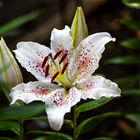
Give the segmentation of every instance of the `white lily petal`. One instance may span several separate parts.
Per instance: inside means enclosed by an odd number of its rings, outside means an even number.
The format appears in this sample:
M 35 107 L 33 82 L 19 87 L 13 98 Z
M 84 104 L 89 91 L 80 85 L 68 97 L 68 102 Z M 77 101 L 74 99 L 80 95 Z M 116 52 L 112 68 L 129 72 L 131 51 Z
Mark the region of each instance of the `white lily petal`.
M 26 103 L 28 104 L 29 103 L 33 101 L 41 101 L 45 102 L 46 95 L 47 97 L 51 92 L 55 92 L 53 91 L 60 89 L 58 88 L 62 88 L 59 86 L 54 84 L 48 83 L 42 83 L 37 81 L 35 82 L 30 82 L 26 84 L 23 83 L 18 85 L 12 89 L 11 93 L 10 94 L 10 95 L 12 99 L 11 105 L 12 103 L 13 105 L 16 101 L 17 100 L 21 100 Z
M 72 106 L 76 104 L 76 103 L 80 101 L 81 97 L 81 94 L 78 93 L 73 90 L 73 88 L 69 90 L 69 93 L 67 93 L 64 89 L 60 89 L 55 92 L 53 92 L 47 96 L 46 101 L 45 99 L 46 105 L 46 112 L 48 116 L 48 120 L 50 125 L 53 129 L 59 131 L 62 126 L 64 118 L 65 113 L 70 112 Z
M 16 55 L 16 57 L 23 67 L 27 69 L 27 71 L 31 72 L 37 79 L 44 82 L 45 81 L 49 82 L 51 78 L 49 76 L 45 77 L 45 66 L 43 70 L 42 65 L 42 64 L 45 57 L 49 55 L 49 54 L 53 52 L 50 49 L 43 45 L 37 44 L 39 43 L 31 42 L 19 42 L 17 45 L 17 49 L 14 51 Z M 52 62 L 48 60 L 47 63 L 51 63 Z
M 73 54 L 73 56 L 70 61 L 69 68 L 69 78 L 73 81 L 82 79 L 88 77 L 86 76 L 91 76 L 93 72 L 97 69 L 99 65 L 99 61 L 105 48 L 105 44 L 111 41 L 115 41 L 115 38 L 112 38 L 109 33 L 105 32 L 101 32 L 103 33 L 96 33 L 92 35 L 89 36 L 82 41 L 81 42 L 76 49 L 75 54 Z
M 60 50 L 68 50 L 68 51 L 72 49 L 73 49 L 72 38 L 70 34 L 70 28 L 68 26 L 64 26 L 66 27 L 62 30 L 59 30 L 54 28 L 52 31 L 51 36 L 51 48 L 54 52 L 58 52 Z
M 82 99 L 85 99 L 86 101 L 87 98 L 92 99 L 98 99 L 102 97 L 115 97 L 120 96 L 121 90 L 119 89 L 117 84 L 101 76 L 91 76 L 90 78 L 86 78 L 80 81 L 77 81 L 76 86 L 78 90 L 79 88 L 79 92 L 80 91 L 82 95 Z

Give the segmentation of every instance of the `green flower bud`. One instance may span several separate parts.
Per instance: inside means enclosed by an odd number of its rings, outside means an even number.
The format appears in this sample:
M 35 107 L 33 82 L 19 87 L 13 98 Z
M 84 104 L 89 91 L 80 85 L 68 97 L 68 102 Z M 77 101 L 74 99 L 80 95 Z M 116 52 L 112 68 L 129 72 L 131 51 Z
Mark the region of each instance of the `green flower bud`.
M 81 7 L 78 7 L 75 14 L 72 24 L 71 29 L 71 34 L 73 39 L 73 43 L 74 47 L 77 47 L 80 42 L 85 38 L 88 36 L 88 29 L 85 21 L 85 17 L 83 11 Z
M 23 80 L 21 72 L 17 63 L 14 57 L 3 39 L 4 38 L 1 38 L 0 43 L 0 82 L 1 88 L 4 92 L 10 102 L 9 92 L 10 93 L 11 88 L 17 85 L 18 84 L 23 82 Z

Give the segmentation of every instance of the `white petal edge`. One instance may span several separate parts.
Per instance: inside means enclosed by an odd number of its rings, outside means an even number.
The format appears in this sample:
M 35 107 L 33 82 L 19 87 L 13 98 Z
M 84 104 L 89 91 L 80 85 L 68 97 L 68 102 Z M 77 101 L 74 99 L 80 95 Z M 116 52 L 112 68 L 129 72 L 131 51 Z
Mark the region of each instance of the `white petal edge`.
M 56 95 L 56 93 L 52 93 L 47 97 L 45 101 L 46 101 L 46 112 L 48 116 L 48 120 L 51 127 L 53 129 L 57 131 L 59 131 L 61 128 L 63 124 L 64 119 L 64 115 L 69 112 L 70 112 L 72 106 L 73 106 L 79 102 L 81 98 L 81 94 L 77 92 L 75 92 L 74 88 L 73 88 L 69 90 L 69 93 L 65 93 L 67 92 L 63 89 L 64 90 L 61 90 L 58 94 L 58 90 Z
M 17 49 L 13 52 L 15 52 L 16 57 L 20 63 L 25 69 L 26 67 L 26 70 L 32 73 L 39 81 L 48 82 L 50 81 L 50 77 L 45 78 L 45 72 L 44 72 L 42 67 L 41 66 L 43 61 L 46 56 L 49 56 L 47 55 L 53 52 L 47 47 L 38 43 L 29 41 L 30 42 L 19 42 L 17 45 Z
M 87 98 L 92 99 L 98 99 L 102 97 L 119 97 L 121 92 L 121 91 L 116 83 L 112 82 L 112 81 L 105 78 L 101 76 L 92 76 L 89 78 L 87 78 L 77 82 L 76 85 L 77 89 L 78 88 L 82 95 L 81 95 L 83 100 L 89 99 Z
M 69 73 L 69 78 L 73 81 L 82 79 L 88 77 L 86 76 L 91 76 L 98 67 L 99 65 L 99 61 L 102 56 L 103 51 L 105 50 L 105 46 L 108 42 L 113 41 L 115 41 L 115 38 L 112 38 L 110 34 L 106 32 L 102 32 L 100 33 L 96 33 L 89 36 L 82 41 L 81 42 L 76 49 L 75 53 L 73 53 L 73 58 L 72 56 L 70 62 L 68 71 L 69 69 L 68 75 Z
M 47 96 L 52 92 L 53 92 L 57 90 L 62 87 L 57 85 L 49 83 L 42 83 L 38 81 L 34 82 L 30 82 L 26 84 L 22 83 L 23 84 L 19 84 L 11 90 L 10 97 L 12 98 L 12 102 L 10 103 L 11 105 L 15 103 L 17 100 L 21 100 L 27 104 L 33 101 L 40 101 L 45 102 L 45 100 L 46 96 Z

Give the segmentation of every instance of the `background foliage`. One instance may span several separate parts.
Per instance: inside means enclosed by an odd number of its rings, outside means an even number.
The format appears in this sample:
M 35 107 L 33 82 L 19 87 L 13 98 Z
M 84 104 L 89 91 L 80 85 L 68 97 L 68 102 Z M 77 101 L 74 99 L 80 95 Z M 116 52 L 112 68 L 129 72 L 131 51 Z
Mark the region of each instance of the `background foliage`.
M 63 28 L 65 24 L 71 26 L 71 22 L 76 8 L 79 5 L 83 6 L 84 11 L 86 15 L 86 19 L 89 29 L 89 35 L 95 32 L 106 31 L 110 32 L 117 40 L 114 44 L 110 43 L 107 48 L 100 63 L 100 69 L 95 73 L 101 73 L 108 78 L 117 82 L 122 90 L 122 97 L 118 99 L 110 99 L 102 98 L 96 101 L 90 100 L 87 102 L 82 101 L 78 106 L 76 111 L 78 119 L 77 136 L 81 140 L 89 139 L 92 140 L 136 140 L 140 139 L 140 104 L 139 100 L 140 92 L 140 50 L 140 4 L 139 0 L 101 0 L 103 1 L 95 0 L 94 2 L 89 0 L 86 1 L 82 0 L 73 1 L 65 0 L 52 1 L 50 0 L 30 0 L 25 2 L 24 0 L 14 0 L 12 1 L 4 0 L 0 2 L 0 36 L 3 36 L 7 42 L 8 47 L 12 50 L 16 48 L 16 43 L 23 40 L 32 40 L 49 46 L 49 39 L 52 28 Z M 17 139 L 25 133 L 25 139 L 44 140 L 48 139 L 51 140 L 55 139 L 62 140 L 71 140 L 72 130 L 72 113 L 66 117 L 65 123 L 60 133 L 52 131 L 49 127 L 46 116 L 44 113 L 44 104 L 40 103 L 33 103 L 27 106 L 18 107 L 9 107 L 9 103 L 4 95 L 2 91 L 0 93 L 0 139 L 7 140 Z M 23 69 L 21 68 L 23 73 L 24 81 L 26 82 L 34 78 Z

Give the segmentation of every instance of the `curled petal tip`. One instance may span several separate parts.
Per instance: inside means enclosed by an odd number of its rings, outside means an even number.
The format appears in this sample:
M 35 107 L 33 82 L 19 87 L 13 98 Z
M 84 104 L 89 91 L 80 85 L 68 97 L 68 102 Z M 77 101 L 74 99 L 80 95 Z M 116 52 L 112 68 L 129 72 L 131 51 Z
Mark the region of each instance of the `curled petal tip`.
M 115 42 L 116 40 L 116 38 L 112 38 L 112 41 Z

